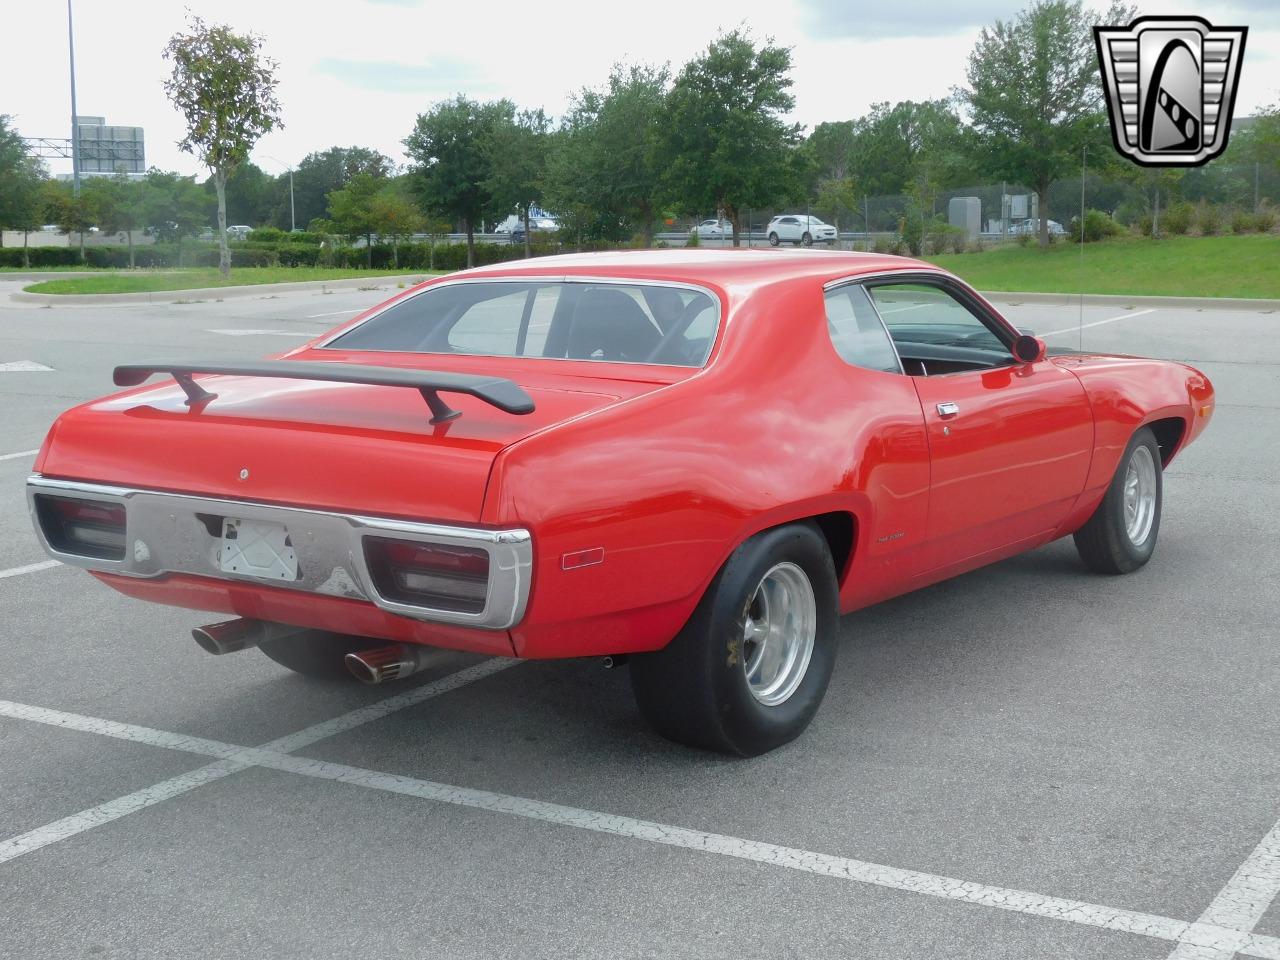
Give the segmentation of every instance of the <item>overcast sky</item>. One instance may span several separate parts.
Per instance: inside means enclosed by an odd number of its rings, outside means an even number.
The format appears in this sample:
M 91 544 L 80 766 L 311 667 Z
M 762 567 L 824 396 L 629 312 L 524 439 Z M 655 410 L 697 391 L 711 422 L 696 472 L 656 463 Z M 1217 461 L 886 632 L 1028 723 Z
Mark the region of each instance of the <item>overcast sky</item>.
M 1024 4 L 1018 0 L 647 0 L 639 4 L 577 3 L 566 0 L 483 0 L 473 3 L 444 0 L 184 0 L 74 0 L 78 108 L 82 115 L 105 115 L 109 123 L 145 127 L 147 164 L 202 175 L 207 172 L 176 147 L 183 125 L 161 90 L 167 71 L 160 50 L 184 21 L 184 7 L 205 18 L 264 36 L 266 52 L 278 61 L 284 129 L 262 139 L 253 159 L 267 171 L 278 172 L 312 151 L 335 145 L 365 145 L 404 163 L 402 144 L 418 113 L 459 91 L 480 99 L 503 97 L 559 115 L 573 90 L 602 84 L 614 61 L 684 64 L 722 30 L 741 25 L 794 49 L 794 120 L 807 126 L 860 116 L 874 101 L 941 98 L 963 82 L 966 59 L 983 24 L 1014 15 Z M 0 105 L 25 136 L 68 137 L 70 122 L 65 0 L 0 0 L 0 20 L 7 35 Z M 1237 103 L 1237 117 L 1280 99 L 1280 0 L 1139 0 L 1140 13 L 1153 14 L 1197 13 L 1216 24 L 1250 26 Z M 69 161 L 50 161 L 53 172 L 70 171 Z

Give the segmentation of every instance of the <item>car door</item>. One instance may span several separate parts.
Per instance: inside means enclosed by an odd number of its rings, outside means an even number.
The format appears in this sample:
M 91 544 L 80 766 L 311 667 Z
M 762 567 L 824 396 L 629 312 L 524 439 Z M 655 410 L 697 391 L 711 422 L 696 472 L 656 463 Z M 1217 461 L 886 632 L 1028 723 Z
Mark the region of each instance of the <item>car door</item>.
M 925 422 L 911 378 L 905 375 L 891 341 L 864 288 L 854 279 L 829 283 L 824 291 L 828 333 L 836 353 L 844 362 L 834 374 L 841 380 L 841 394 L 849 399 L 842 434 L 850 464 L 846 476 L 852 491 L 865 498 L 868 507 L 856 556 L 857 571 L 843 580 L 842 607 L 849 610 L 903 591 L 920 569 L 926 540 L 929 496 L 929 456 Z
M 868 283 L 869 292 L 913 381 L 925 418 L 931 462 L 927 567 L 974 566 L 992 554 L 1007 553 L 1046 537 L 1064 521 L 1084 487 L 1093 449 L 1093 417 L 1084 389 L 1076 377 L 1047 358 L 1031 364 L 1016 361 L 1008 349 L 1017 333 L 960 283 L 935 275 L 919 275 L 909 279 Z

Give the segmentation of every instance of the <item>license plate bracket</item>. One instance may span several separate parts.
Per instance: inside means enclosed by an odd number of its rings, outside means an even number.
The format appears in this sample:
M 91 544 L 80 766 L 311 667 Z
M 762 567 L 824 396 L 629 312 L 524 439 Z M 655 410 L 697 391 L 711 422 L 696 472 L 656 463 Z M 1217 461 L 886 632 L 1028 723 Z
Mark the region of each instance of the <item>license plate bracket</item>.
M 296 581 L 299 577 L 298 561 L 288 529 L 283 523 L 224 517 L 218 559 L 221 572 L 274 581 Z

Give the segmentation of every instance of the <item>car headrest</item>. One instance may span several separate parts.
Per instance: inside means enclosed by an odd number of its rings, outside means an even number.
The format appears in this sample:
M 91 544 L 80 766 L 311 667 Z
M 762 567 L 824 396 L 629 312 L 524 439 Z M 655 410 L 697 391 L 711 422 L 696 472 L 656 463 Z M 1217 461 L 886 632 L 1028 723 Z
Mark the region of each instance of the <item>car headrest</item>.
M 643 362 L 659 343 L 661 334 L 634 299 L 622 290 L 597 288 L 586 291 L 575 309 L 568 342 L 567 357 L 573 359 L 598 359 L 618 361 Z

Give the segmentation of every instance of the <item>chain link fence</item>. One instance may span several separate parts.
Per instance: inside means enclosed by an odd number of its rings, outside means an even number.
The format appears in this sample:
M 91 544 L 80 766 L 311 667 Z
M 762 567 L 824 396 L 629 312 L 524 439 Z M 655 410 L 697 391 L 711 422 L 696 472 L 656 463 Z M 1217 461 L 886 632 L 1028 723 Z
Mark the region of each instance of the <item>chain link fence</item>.
M 836 228 L 835 248 L 929 255 L 987 248 L 1004 244 L 1037 242 L 1041 217 L 1046 218 L 1050 242 L 1078 241 L 1084 209 L 1086 240 L 1125 233 L 1167 235 L 1265 232 L 1276 229 L 1280 211 L 1280 164 L 1214 164 L 1183 171 L 1135 169 L 1124 175 L 1085 172 L 1084 177 L 1065 178 L 1050 185 L 1044 204 L 1031 186 L 1006 180 L 939 190 L 925 185 L 907 194 L 857 197 L 850 204 L 794 204 L 785 207 L 741 210 L 738 220 L 739 241 L 743 246 L 771 245 L 771 234 L 777 234 L 780 245 L 805 241 L 802 234 L 770 227 L 776 217 L 813 218 Z M 675 220 L 657 239 L 668 245 L 686 245 L 695 230 L 700 245 L 720 246 L 732 243 L 730 225 L 712 226 L 719 219 L 713 210 L 700 219 Z M 815 222 L 810 240 L 820 232 Z

